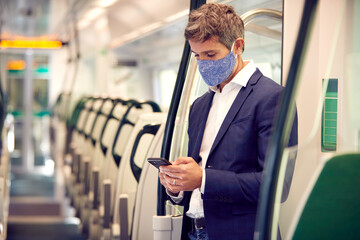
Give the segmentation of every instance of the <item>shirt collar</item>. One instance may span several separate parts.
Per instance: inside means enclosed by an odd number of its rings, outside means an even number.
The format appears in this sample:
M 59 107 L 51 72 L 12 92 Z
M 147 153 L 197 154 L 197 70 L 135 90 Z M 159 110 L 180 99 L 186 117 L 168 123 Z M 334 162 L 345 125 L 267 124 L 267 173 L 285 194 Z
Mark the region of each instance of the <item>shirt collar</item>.
M 235 85 L 233 84 L 244 86 L 245 88 L 250 78 L 254 73 L 256 70 L 256 68 L 253 60 L 244 61 L 245 65 L 246 64 L 244 68 L 242 68 L 232 80 L 227 84 L 226 84 L 224 88 L 228 85 Z M 220 91 L 218 89 L 218 86 L 210 86 L 209 89 L 214 92 Z

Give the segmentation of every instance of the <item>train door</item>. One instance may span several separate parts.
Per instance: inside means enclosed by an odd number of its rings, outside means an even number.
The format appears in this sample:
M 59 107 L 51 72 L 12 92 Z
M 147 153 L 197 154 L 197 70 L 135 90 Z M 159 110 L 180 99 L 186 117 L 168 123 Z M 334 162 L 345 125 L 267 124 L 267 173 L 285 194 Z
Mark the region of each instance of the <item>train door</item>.
M 49 122 L 49 72 L 48 68 L 49 58 L 48 54 L 36 54 L 31 50 L 27 50 L 25 53 L 7 54 L 3 57 L 7 63 L 6 76 L 9 95 L 8 104 L 8 109 L 14 118 L 15 132 L 14 145 L 14 149 L 10 156 L 12 165 L 13 171 L 18 172 L 24 172 L 28 173 L 39 170 L 47 164 L 52 165 L 49 154 L 49 134 L 48 130 Z
M 289 93 L 285 102 L 289 103 L 287 108 L 282 103 L 283 115 L 276 120 L 284 125 L 276 129 L 269 150 L 268 166 L 261 193 L 256 239 L 278 239 L 280 233 L 283 239 L 338 239 L 342 238 L 357 239 L 360 235 L 358 228 L 359 223 L 358 186 L 360 180 L 358 172 L 360 160 L 359 149 L 359 115 L 357 110 L 359 101 L 359 81 L 354 77 L 358 75 L 359 37 L 359 29 L 354 27 L 359 20 L 359 3 L 355 1 L 284 1 L 283 73 L 287 82 Z M 286 122 L 294 112 L 295 100 L 298 112 L 299 128 L 299 144 L 296 149 L 284 147 L 279 140 L 286 135 Z M 284 187 L 289 183 L 287 175 L 289 167 L 294 171 L 287 199 L 283 201 Z

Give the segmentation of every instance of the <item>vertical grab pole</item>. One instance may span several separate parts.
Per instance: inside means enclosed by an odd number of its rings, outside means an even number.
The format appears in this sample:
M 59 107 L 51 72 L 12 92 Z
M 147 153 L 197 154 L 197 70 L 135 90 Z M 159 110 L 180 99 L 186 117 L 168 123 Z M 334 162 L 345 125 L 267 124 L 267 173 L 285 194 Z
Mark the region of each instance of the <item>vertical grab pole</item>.
M 161 157 L 169 159 L 170 150 L 172 137 L 175 123 L 175 120 L 185 80 L 188 66 L 190 59 L 191 48 L 187 40 L 185 43 L 183 52 L 174 89 L 167 119 L 164 132 L 164 136 L 163 143 L 161 151 Z M 158 179 L 158 186 L 157 209 L 157 216 L 165 216 L 165 209 L 166 193 L 164 188 Z M 202 5 L 206 3 L 206 0 L 190 0 L 190 11 L 198 8 Z

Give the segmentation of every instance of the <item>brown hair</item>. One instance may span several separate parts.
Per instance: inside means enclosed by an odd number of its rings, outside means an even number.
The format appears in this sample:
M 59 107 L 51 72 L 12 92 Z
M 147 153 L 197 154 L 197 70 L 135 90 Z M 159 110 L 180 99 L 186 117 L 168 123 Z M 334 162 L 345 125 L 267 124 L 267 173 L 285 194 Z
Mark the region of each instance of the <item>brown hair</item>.
M 194 39 L 198 41 L 204 42 L 214 36 L 218 36 L 219 42 L 223 44 L 230 50 L 234 41 L 238 38 L 244 38 L 244 25 L 241 17 L 237 15 L 233 7 L 228 5 L 222 4 L 209 3 L 203 5 L 198 9 L 192 11 L 189 15 L 189 20 L 184 33 L 186 40 Z

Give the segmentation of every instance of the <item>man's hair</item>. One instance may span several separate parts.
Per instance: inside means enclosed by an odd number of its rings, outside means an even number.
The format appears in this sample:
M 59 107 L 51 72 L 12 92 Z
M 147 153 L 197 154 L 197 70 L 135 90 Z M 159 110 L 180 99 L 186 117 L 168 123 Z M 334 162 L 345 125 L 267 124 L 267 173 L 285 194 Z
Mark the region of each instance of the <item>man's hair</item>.
M 244 25 L 241 17 L 237 15 L 233 7 L 228 5 L 222 4 L 218 4 L 211 3 L 203 5 L 199 8 L 190 12 L 189 16 L 189 20 L 184 33 L 186 40 L 194 39 L 194 40 L 203 42 L 213 37 L 214 36 L 218 36 L 219 42 L 223 44 L 230 50 L 234 41 L 238 38 L 244 38 Z

